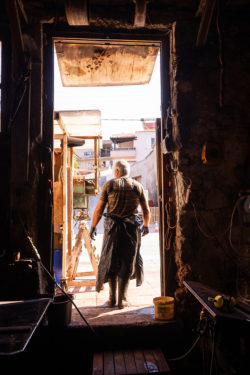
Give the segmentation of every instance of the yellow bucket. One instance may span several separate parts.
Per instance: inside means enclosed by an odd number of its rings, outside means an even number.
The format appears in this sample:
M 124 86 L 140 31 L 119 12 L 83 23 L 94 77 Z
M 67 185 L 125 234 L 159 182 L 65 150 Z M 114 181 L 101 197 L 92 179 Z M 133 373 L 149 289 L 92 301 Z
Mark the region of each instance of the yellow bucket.
M 155 297 L 153 300 L 155 313 L 155 319 L 158 320 L 170 320 L 174 318 L 174 298 L 169 296 L 163 296 L 159 297 Z

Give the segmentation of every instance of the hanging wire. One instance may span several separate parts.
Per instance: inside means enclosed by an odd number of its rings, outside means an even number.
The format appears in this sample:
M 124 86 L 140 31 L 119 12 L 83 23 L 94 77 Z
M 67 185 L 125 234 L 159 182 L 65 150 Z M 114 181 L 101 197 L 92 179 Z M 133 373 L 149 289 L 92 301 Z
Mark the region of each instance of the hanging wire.
M 194 203 L 192 201 L 191 203 L 193 207 L 194 213 L 194 214 L 196 221 L 198 227 L 200 231 L 204 236 L 208 238 L 213 239 L 217 238 L 222 237 L 227 233 L 230 227 L 230 225 L 228 225 L 226 229 L 221 233 L 219 234 L 211 235 L 207 233 L 206 232 L 201 226 L 198 219 L 197 214 L 196 208 Z
M 194 343 L 192 345 L 188 350 L 187 352 L 180 356 L 175 358 L 167 358 L 168 361 L 176 361 L 180 360 L 184 358 L 189 354 L 190 354 L 197 344 L 201 336 L 200 334 L 196 339 Z
M 243 196 L 239 198 L 238 199 L 235 204 L 233 208 L 233 209 L 230 220 L 229 233 L 229 243 L 232 249 L 236 254 L 241 256 L 243 258 L 250 259 L 250 255 L 248 254 L 239 254 L 239 250 L 241 249 L 238 249 L 233 245 L 232 240 L 232 233 L 233 221 L 236 209 L 237 209 L 239 203 L 247 197 Z
M 213 330 L 212 337 L 212 346 L 211 355 L 210 370 L 209 375 L 212 375 L 213 370 L 214 360 L 215 344 L 215 330 Z
M 8 129 L 9 131 L 16 117 L 23 100 L 24 97 L 28 87 L 30 78 L 30 71 L 29 64 L 30 60 L 28 60 L 17 82 L 16 91 L 14 99 L 14 107 L 10 116 L 8 125 Z

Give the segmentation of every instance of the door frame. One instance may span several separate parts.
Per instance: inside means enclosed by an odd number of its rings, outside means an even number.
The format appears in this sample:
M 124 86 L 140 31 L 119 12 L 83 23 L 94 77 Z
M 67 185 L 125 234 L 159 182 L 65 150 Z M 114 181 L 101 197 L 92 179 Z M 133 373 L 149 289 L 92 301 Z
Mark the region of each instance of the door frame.
M 155 41 L 160 43 L 160 59 L 161 65 L 160 69 L 161 81 L 161 119 L 157 121 L 156 138 L 157 161 L 159 210 L 159 237 L 160 259 L 160 272 L 161 294 L 166 296 L 167 290 L 167 278 L 169 283 L 170 281 L 166 275 L 170 263 L 166 253 L 165 235 L 167 227 L 167 223 L 165 207 L 166 203 L 166 192 L 168 180 L 165 166 L 166 161 L 164 156 L 161 151 L 161 142 L 166 136 L 167 131 L 165 125 L 170 97 L 169 62 L 169 37 L 170 31 L 160 32 L 153 30 L 144 30 L 142 34 L 135 30 L 114 30 L 104 29 L 83 31 L 77 27 L 72 28 L 68 26 L 62 27 L 56 27 L 52 25 L 43 25 L 44 61 L 44 83 L 43 106 L 44 142 L 52 145 L 52 150 L 51 154 L 53 154 L 53 125 L 54 103 L 54 58 L 53 45 L 55 39 L 75 39 L 112 40 L 143 41 Z M 48 224 L 46 229 L 47 231 L 47 245 L 50 250 L 49 259 L 50 270 L 53 271 L 53 207 L 51 211 L 47 213 Z M 47 163 L 48 171 L 47 176 L 51 183 L 52 194 L 53 192 L 53 166 L 51 159 L 51 164 Z

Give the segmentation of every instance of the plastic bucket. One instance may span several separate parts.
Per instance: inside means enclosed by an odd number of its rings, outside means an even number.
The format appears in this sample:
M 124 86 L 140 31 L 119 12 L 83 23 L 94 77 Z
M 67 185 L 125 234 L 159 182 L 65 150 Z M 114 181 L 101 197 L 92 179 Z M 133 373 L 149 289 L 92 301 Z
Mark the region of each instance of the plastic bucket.
M 170 320 L 174 318 L 174 298 L 172 297 L 166 296 L 162 296 L 160 297 L 156 297 L 153 299 L 155 314 L 155 319 L 158 320 Z
M 72 310 L 72 304 L 70 300 L 64 294 L 60 294 L 55 296 L 49 308 L 48 315 L 48 324 L 52 326 L 60 327 L 64 327 L 68 326 L 71 322 Z M 73 298 L 73 294 L 69 294 L 70 297 Z

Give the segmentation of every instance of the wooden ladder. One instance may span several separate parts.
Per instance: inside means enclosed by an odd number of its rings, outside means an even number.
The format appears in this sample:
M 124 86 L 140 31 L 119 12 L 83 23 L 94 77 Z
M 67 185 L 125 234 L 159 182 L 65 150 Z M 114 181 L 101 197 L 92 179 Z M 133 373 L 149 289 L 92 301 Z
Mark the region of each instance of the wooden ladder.
M 80 221 L 76 238 L 75 244 L 72 250 L 71 255 L 68 260 L 67 281 L 67 286 L 70 287 L 77 286 L 75 287 L 88 286 L 96 286 L 96 279 L 98 268 L 97 260 L 94 253 L 96 249 L 93 245 L 92 247 L 92 242 L 89 233 L 89 229 L 86 221 Z M 79 263 L 79 259 L 82 252 L 82 242 L 84 239 L 84 245 L 87 250 L 90 261 L 93 271 L 87 272 L 77 272 L 78 267 Z M 87 276 L 95 276 L 95 279 L 84 279 L 83 278 Z M 78 277 L 83 279 L 75 279 Z

